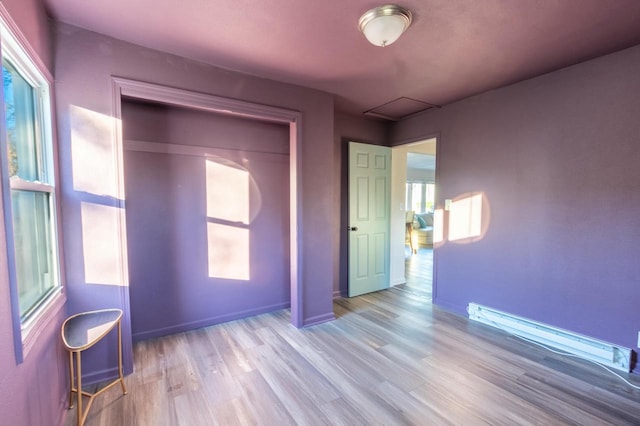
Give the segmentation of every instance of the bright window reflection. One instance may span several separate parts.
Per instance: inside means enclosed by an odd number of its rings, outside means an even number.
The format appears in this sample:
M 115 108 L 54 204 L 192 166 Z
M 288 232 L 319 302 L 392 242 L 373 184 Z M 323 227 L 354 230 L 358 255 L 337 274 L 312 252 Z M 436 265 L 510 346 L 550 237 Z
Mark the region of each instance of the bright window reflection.
M 209 276 L 217 278 L 240 280 L 250 280 L 249 249 L 249 230 L 227 225 L 212 223 L 207 223 L 208 251 L 208 258 Z
M 81 202 L 82 235 L 85 279 L 86 284 L 123 285 L 120 264 L 120 260 L 119 223 L 124 219 L 119 217 L 123 212 L 120 208 L 91 203 Z
M 244 224 L 248 224 L 249 218 L 249 175 L 247 171 L 232 163 L 228 164 L 213 160 L 206 160 L 206 167 L 207 197 L 207 216 L 215 219 L 233 222 L 240 222 Z
M 234 163 L 220 159 L 206 159 L 206 188 L 208 221 L 207 225 L 208 259 L 209 277 L 216 278 L 243 280 L 250 280 L 250 243 L 249 239 L 250 195 L 250 177 L 248 171 Z
M 116 172 L 114 165 L 114 154 L 111 142 L 114 128 L 114 118 L 80 107 L 72 105 L 70 109 L 73 182 L 74 190 L 97 195 L 109 196 L 119 198 L 122 192 L 117 186 Z
M 122 256 L 122 228 L 124 211 L 112 204 L 123 198 L 122 180 L 117 178 L 114 145 L 112 139 L 119 121 L 110 116 L 71 104 L 70 109 L 71 150 L 73 187 L 79 199 L 91 199 L 80 203 L 80 210 L 82 226 L 82 249 L 85 283 L 119 286 L 127 285 Z
M 449 218 L 449 240 L 453 241 L 468 238 L 476 237 L 481 235 L 482 215 L 482 203 L 483 199 L 482 194 L 476 194 L 451 202 Z

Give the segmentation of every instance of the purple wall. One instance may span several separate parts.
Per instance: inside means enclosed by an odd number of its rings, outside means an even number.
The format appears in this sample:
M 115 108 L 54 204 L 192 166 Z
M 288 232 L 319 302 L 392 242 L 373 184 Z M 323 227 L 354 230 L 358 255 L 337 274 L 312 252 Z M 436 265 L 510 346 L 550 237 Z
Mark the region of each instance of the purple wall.
M 10 425 L 45 425 L 60 424 L 65 411 L 66 391 L 68 387 L 66 370 L 67 358 L 59 337 L 59 328 L 65 316 L 64 308 L 52 314 L 52 320 L 46 325 L 21 364 L 16 364 L 10 304 L 3 210 L 0 204 L 0 396 L 0 423 Z M 50 43 L 46 18 L 40 2 L 33 0 L 3 0 L 3 4 L 28 40 L 32 48 L 46 65 L 50 65 Z
M 298 111 L 302 113 L 301 169 L 302 179 L 302 209 L 300 217 L 303 316 L 305 325 L 332 318 L 332 296 L 335 265 L 335 250 L 332 231 L 336 225 L 333 214 L 334 198 L 334 177 L 326 170 L 334 170 L 335 157 L 332 142 L 333 120 L 333 100 L 331 95 L 313 90 L 243 75 L 127 43 L 63 24 L 58 24 L 55 29 L 56 45 L 55 63 L 58 119 L 64 210 L 64 227 L 69 311 L 73 312 L 110 306 L 128 307 L 128 291 L 121 276 L 127 261 L 119 256 L 119 230 L 116 224 L 122 212 L 123 193 L 114 165 L 114 159 L 118 154 L 114 148 L 116 124 L 112 118 L 114 111 L 111 75 Z M 109 369 L 113 360 L 97 355 L 88 357 L 86 365 L 90 381 L 115 373 Z M 125 315 L 125 365 L 127 372 L 132 370 L 132 359 L 129 315 Z
M 349 141 L 389 146 L 388 127 L 386 122 L 346 114 L 336 113 L 334 120 L 335 163 L 334 172 L 336 178 L 334 182 L 335 189 L 334 213 L 339 219 L 339 225 L 334 232 L 335 246 L 339 248 L 336 254 L 336 267 L 334 282 L 334 297 L 348 295 L 348 234 L 345 230 L 348 225 L 348 210 L 349 206 L 348 197 L 348 145 Z
M 129 287 L 133 341 L 191 329 L 288 307 L 290 302 L 289 219 L 289 126 L 196 111 L 136 102 L 123 102 L 123 131 L 125 142 L 125 176 L 127 200 L 127 235 L 129 266 Z M 180 154 L 157 153 L 152 150 L 169 148 L 169 143 Z M 198 153 L 190 153 L 194 147 L 207 147 Z M 147 145 L 129 141 L 152 142 Z
M 31 46 L 37 53 L 39 58 L 47 69 L 53 70 L 53 51 L 50 32 L 49 21 L 41 0 L 2 0 L 2 3 L 20 29 L 24 36 L 28 39 Z
M 436 248 L 436 303 L 464 315 L 468 302 L 475 302 L 631 348 L 636 347 L 640 320 L 640 263 L 637 258 L 640 238 L 640 88 L 640 46 L 632 48 L 504 88 L 473 97 L 399 123 L 393 130 L 393 141 L 397 144 L 417 139 L 425 135 L 439 134 L 437 204 L 441 209 L 445 199 L 471 192 L 483 192 L 486 200 L 482 217 L 487 231 L 481 239 L 462 243 L 446 241 Z

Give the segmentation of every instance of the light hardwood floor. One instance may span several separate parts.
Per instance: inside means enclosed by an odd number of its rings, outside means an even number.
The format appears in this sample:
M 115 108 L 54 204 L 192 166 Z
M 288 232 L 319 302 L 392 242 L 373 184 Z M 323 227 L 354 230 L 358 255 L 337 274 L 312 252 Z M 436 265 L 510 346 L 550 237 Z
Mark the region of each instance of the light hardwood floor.
M 426 298 L 432 301 L 433 258 L 433 248 L 419 248 L 416 253 L 412 253 L 408 245 L 405 249 L 405 276 L 407 281 L 405 285 L 406 289 Z
M 334 304 L 337 320 L 298 331 L 289 324 L 289 311 L 277 312 L 138 343 L 134 348 L 135 372 L 125 379 L 130 394 L 122 397 L 117 386 L 97 398 L 87 420 L 87 425 L 326 425 L 412 424 L 417 425 L 563 425 L 623 425 L 640 424 L 640 391 L 632 389 L 588 362 L 560 356 L 480 324 L 476 324 L 431 305 L 426 297 L 406 286 L 349 299 L 337 299 Z M 74 425 L 75 411 L 70 409 L 66 424 Z

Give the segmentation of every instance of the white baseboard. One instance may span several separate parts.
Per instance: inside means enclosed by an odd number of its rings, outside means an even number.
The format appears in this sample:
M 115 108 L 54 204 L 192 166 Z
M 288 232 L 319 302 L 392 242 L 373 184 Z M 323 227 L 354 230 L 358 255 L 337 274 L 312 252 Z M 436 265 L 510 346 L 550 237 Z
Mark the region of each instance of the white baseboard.
M 495 327 L 512 334 L 588 359 L 624 372 L 629 372 L 631 368 L 632 349 L 623 347 L 548 325 L 503 312 L 471 302 L 468 306 L 468 314 L 470 319 Z

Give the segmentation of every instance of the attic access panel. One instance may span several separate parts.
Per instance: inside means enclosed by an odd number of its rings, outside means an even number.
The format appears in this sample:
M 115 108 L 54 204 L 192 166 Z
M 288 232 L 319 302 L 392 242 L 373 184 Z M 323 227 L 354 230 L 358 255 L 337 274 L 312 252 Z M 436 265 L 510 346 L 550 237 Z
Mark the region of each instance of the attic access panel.
M 398 121 L 423 111 L 434 108 L 439 108 L 439 106 L 422 101 L 406 97 L 401 97 L 366 111 L 362 114 L 369 116 L 394 121 Z

